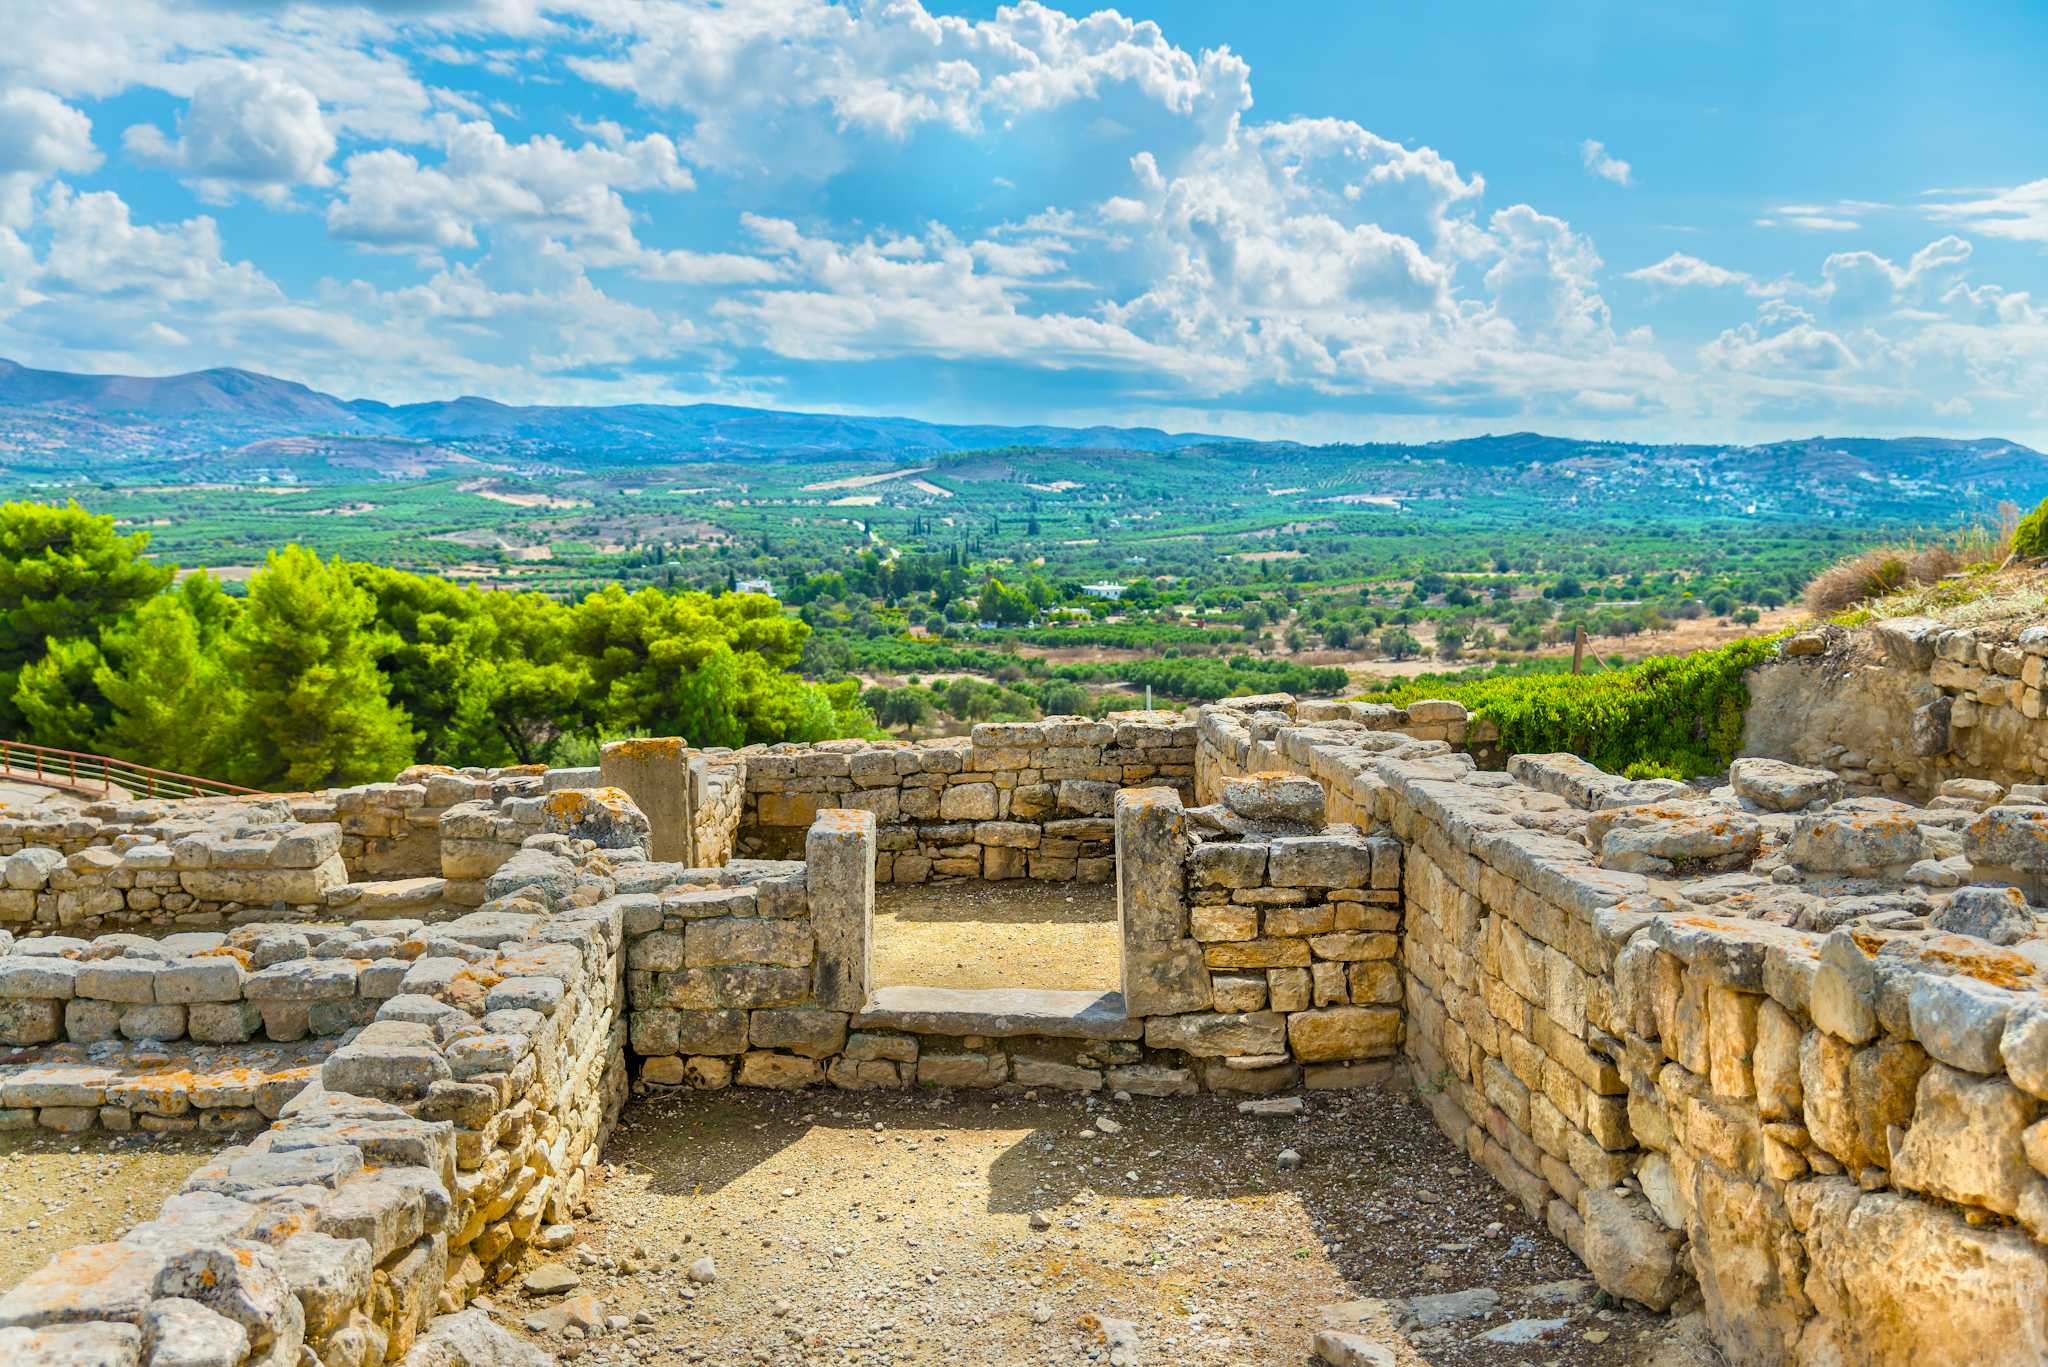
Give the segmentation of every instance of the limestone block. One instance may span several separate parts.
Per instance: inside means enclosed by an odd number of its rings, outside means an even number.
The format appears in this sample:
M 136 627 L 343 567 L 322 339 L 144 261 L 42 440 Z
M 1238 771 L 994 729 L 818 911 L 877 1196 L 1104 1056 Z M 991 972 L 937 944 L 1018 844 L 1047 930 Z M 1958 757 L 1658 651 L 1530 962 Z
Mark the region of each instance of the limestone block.
M 755 1051 L 744 1054 L 740 1061 L 737 1077 L 739 1085 L 779 1089 L 795 1089 L 824 1082 L 824 1069 L 815 1059 L 777 1053 Z
M 1983 1074 L 2001 1074 L 2004 1070 L 2000 1047 L 2010 1011 L 2019 998 L 2012 992 L 1963 976 L 1947 977 L 1915 974 L 1908 1001 L 1914 1037 L 1932 1057 L 1945 1064 Z
M 1972 864 L 2012 869 L 2035 875 L 2048 872 L 2048 807 L 2028 805 L 2024 806 L 1995 806 L 1984 811 L 1966 830 L 1964 851 Z
M 1199 1013 L 1149 1019 L 1145 1025 L 1145 1042 L 1148 1048 L 1179 1050 L 1198 1057 L 1212 1058 L 1284 1054 L 1286 1050 L 1286 1019 L 1276 1011 L 1229 1014 Z
M 1125 789 L 1117 795 L 1115 820 L 1119 926 L 1126 951 L 1135 946 L 1179 941 L 1188 935 L 1185 895 L 1185 815 L 1178 795 L 1168 788 Z
M 1834 802 L 1843 796 L 1843 784 L 1839 776 L 1828 770 L 1805 767 L 1770 758 L 1739 758 L 1732 763 L 1729 773 L 1730 783 L 1737 795 L 1768 811 L 1777 812 L 1797 811 L 1815 802 Z
M 998 815 L 998 793 L 993 783 L 975 782 L 950 786 L 943 791 L 940 798 L 939 813 L 941 819 L 948 821 L 993 821 Z
M 815 944 L 814 980 L 816 1005 L 835 1011 L 857 1011 L 865 1005 L 872 977 L 871 950 L 877 846 L 875 817 L 870 813 L 846 810 L 823 811 L 806 836 L 806 874 Z
M 1197 888 L 1237 889 L 1261 886 L 1264 879 L 1269 848 L 1262 843 L 1248 841 L 1235 843 L 1209 841 L 1196 846 L 1190 860 L 1192 885 Z
M 1295 1059 L 1306 1063 L 1368 1058 L 1392 1052 L 1400 1042 L 1401 1012 L 1391 1009 L 1353 1006 L 1337 1006 L 1294 1013 L 1287 1017 L 1287 1039 Z
M 2033 912 L 2020 892 L 2011 887 L 1967 886 L 1958 889 L 1941 909 L 1929 918 L 1928 926 L 1939 931 L 1973 936 L 1997 945 L 2012 945 L 2035 934 L 2036 924 Z
M 1998 1078 L 1984 1078 L 1936 1063 L 1921 1076 L 1911 1122 L 1892 1164 L 1893 1179 L 1899 1186 L 1963 1204 L 1980 1206 L 2008 1216 L 2016 1213 L 2022 1191 L 2037 1179 L 2024 1149 L 2023 1132 L 2039 1116 L 2042 1103 Z
M 768 964 L 794 968 L 808 967 L 813 961 L 815 949 L 812 927 L 801 921 L 730 917 L 690 921 L 685 930 L 685 957 L 691 968 L 743 963 Z
M 646 849 L 651 842 L 651 823 L 624 788 L 609 786 L 586 789 L 564 789 L 546 794 L 540 805 L 543 830 L 578 840 L 588 840 L 599 847 L 609 849 Z M 677 857 L 678 862 L 693 863 L 687 844 Z
M 1678 1254 L 1679 1238 L 1645 1197 L 1622 1189 L 1589 1187 L 1579 1192 L 1577 1208 L 1581 1221 L 1582 1242 L 1577 1248 L 1601 1288 L 1611 1294 L 1661 1311 L 1668 1308 L 1690 1281 Z
M 1838 803 L 1822 812 L 1799 818 L 1787 849 L 1791 862 L 1814 872 L 1866 875 L 1909 866 L 1930 852 L 1912 808 L 1872 798 Z
M 749 1042 L 755 1050 L 779 1049 L 808 1058 L 816 1059 L 839 1053 L 847 1042 L 848 1013 L 812 1008 L 777 1008 L 750 1012 Z
M 1826 1179 L 1793 1187 L 1802 1209 L 1808 1272 L 1804 1285 L 1817 1314 L 1800 1346 L 1802 1361 L 1851 1363 L 1969 1363 L 1976 1367 L 2018 1367 L 2039 1362 L 2048 1337 L 2048 1262 L 2039 1246 L 2017 1230 L 1970 1226 L 1957 1214 L 1892 1192 L 1862 1193 L 1847 1179 Z
M 182 889 L 200 901 L 235 902 L 256 906 L 277 905 L 322 906 L 327 894 L 348 882 L 348 873 L 338 854 L 309 869 L 224 867 L 184 868 L 179 875 Z
M 649 857 L 655 861 L 696 865 L 695 828 L 686 742 L 677 736 L 613 741 L 601 746 L 599 769 L 604 786 L 623 791 L 643 818 Z M 770 820 L 765 798 L 761 819 L 766 824 L 786 824 Z M 633 839 L 625 839 L 624 844 L 639 843 Z
M 1245 820 L 1258 824 L 1319 828 L 1324 824 L 1326 799 L 1322 786 L 1313 779 L 1282 772 L 1263 772 L 1226 780 L 1221 786 L 1220 796 L 1224 805 Z
M 1127 1012 L 1134 1017 L 1162 1015 L 1208 1010 L 1214 1000 L 1210 976 L 1200 945 L 1191 939 L 1168 943 L 1147 943 L 1126 947 L 1122 957 L 1122 992 Z
M 1271 843 L 1267 879 L 1274 887 L 1361 888 L 1372 885 L 1372 848 L 1357 834 L 1326 834 L 1313 836 L 1290 836 L 1277 838 Z

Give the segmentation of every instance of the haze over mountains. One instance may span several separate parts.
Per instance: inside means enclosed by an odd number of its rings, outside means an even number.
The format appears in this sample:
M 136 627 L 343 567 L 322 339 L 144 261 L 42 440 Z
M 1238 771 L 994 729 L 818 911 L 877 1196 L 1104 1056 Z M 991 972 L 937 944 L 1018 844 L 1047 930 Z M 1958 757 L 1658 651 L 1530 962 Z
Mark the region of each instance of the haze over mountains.
M 1696 466 L 1699 480 L 1820 479 L 1896 489 L 1936 482 L 1985 496 L 2036 498 L 2048 490 L 2048 458 L 2025 446 L 1997 438 L 1816 438 L 1759 445 L 1610 443 L 1523 433 L 1424 443 L 1344 444 L 1318 447 L 1140 428 L 944 424 L 897 417 L 788 412 L 724 405 L 512 406 L 477 397 L 400 405 L 338 398 L 295 382 L 240 369 L 213 369 L 162 377 L 77 374 L 31 369 L 0 358 L 0 466 L 14 478 L 189 481 L 255 470 L 290 471 L 294 478 L 422 478 L 481 461 L 515 468 L 588 470 L 678 462 L 903 460 L 996 448 L 1039 448 L 1047 451 L 1158 454 L 1199 448 L 1298 461 L 1326 451 L 1355 460 L 1424 458 L 1461 466 L 1519 467 L 1646 460 L 1671 472 Z

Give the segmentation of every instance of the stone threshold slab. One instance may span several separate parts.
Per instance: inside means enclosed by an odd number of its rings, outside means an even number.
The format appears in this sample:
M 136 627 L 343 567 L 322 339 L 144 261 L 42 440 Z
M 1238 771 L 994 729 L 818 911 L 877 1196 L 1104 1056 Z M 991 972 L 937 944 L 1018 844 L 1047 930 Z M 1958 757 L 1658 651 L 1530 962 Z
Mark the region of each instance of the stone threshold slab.
M 953 1036 L 1020 1037 L 1024 1036 L 1133 1041 L 1143 1037 L 1143 1021 L 1129 1018 L 1120 992 L 1019 989 L 957 989 L 911 986 L 878 987 L 852 1022 L 857 1029 L 879 1028 Z

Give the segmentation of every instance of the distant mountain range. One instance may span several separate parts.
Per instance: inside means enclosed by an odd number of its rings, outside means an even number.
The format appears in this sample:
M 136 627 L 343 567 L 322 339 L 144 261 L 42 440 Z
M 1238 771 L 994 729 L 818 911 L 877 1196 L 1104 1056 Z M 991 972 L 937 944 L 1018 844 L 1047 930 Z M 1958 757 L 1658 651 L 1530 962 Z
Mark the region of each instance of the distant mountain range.
M 215 369 L 157 378 L 40 371 L 0 358 L 0 419 L 26 420 L 47 433 L 70 425 L 78 455 L 128 453 L 129 437 L 142 430 L 179 452 L 269 438 L 321 435 L 556 448 L 654 459 L 780 456 L 919 455 L 1010 446 L 1161 452 L 1226 439 L 1140 428 L 936 424 L 907 418 L 785 412 L 724 405 L 512 406 L 477 397 L 401 405 L 338 398 L 298 383 L 239 369 Z M 0 428 L 0 458 L 19 449 Z
M 1821 437 L 1760 445 L 1643 445 L 1518 433 L 1430 443 L 1334 444 L 1316 447 L 1141 428 L 942 424 L 903 418 L 785 412 L 725 405 L 512 406 L 477 397 L 401 405 L 338 398 L 298 383 L 234 368 L 152 378 L 33 370 L 0 358 L 0 476 L 190 481 L 252 471 L 287 471 L 299 479 L 423 478 L 484 464 L 515 470 L 584 470 L 689 462 L 904 460 L 999 448 L 1036 448 L 1061 452 L 1239 454 L 1262 461 L 1442 461 L 1455 466 L 1487 467 L 1591 484 L 1640 478 L 1651 468 L 1662 481 L 1755 487 L 1759 482 L 1900 491 L 1933 500 L 1968 485 L 1978 496 L 2036 499 L 2048 490 L 2048 457 L 2011 441 L 1908 437 L 1881 439 Z

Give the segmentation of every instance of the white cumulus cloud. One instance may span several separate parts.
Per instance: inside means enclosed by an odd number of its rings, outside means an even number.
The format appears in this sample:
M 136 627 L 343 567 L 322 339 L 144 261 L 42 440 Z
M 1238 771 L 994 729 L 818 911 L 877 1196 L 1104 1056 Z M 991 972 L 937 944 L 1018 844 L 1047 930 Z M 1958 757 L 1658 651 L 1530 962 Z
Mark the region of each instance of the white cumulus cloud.
M 1631 184 L 1632 168 L 1630 163 L 1610 154 L 1601 140 L 1587 139 L 1581 143 L 1580 151 L 1583 166 L 1589 174 L 1625 187 Z

